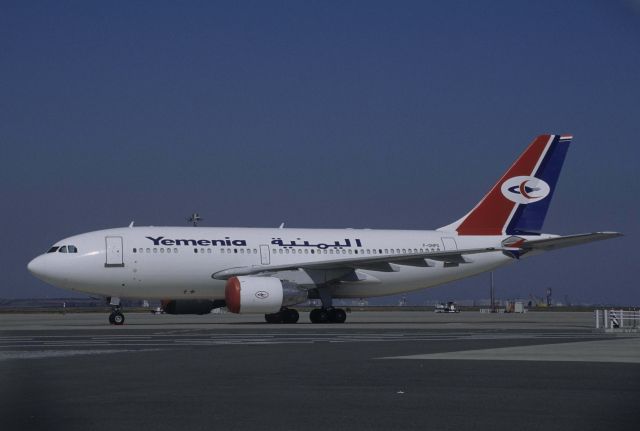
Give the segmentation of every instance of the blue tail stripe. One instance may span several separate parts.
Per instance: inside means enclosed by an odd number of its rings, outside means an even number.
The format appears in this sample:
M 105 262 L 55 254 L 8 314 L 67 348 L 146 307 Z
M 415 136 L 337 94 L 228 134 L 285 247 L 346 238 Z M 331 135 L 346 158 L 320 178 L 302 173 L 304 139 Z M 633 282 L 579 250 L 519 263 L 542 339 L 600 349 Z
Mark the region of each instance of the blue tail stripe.
M 550 189 L 548 196 L 541 200 L 530 204 L 520 204 L 516 210 L 512 219 L 506 229 L 506 233 L 512 235 L 536 235 L 540 233 L 552 198 L 555 191 L 557 182 L 571 141 L 567 139 L 560 140 L 560 136 L 556 135 L 538 169 L 532 176 L 543 180 L 549 185 Z

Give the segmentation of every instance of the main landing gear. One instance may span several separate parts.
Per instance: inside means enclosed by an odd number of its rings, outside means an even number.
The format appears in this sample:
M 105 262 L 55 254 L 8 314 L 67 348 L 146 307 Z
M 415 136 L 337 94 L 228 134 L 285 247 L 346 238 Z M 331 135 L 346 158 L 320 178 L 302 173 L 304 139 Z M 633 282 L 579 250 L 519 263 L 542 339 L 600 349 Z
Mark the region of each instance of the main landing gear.
M 322 304 L 322 308 L 315 309 L 311 311 L 309 316 L 312 323 L 344 323 L 346 320 L 346 311 L 340 308 L 334 308 L 332 305 L 332 287 L 326 285 L 317 289 Z
M 312 323 L 344 323 L 346 320 L 346 313 L 344 309 L 338 308 L 318 308 L 311 311 L 309 316 Z
M 265 321 L 268 323 L 297 323 L 299 319 L 299 314 L 297 310 L 284 307 L 278 312 L 270 314 L 265 314 Z
M 124 323 L 125 319 L 124 315 L 121 311 L 120 303 L 120 299 L 116 297 L 112 297 L 110 300 L 110 304 L 112 311 L 109 317 L 109 323 L 113 325 L 121 325 Z

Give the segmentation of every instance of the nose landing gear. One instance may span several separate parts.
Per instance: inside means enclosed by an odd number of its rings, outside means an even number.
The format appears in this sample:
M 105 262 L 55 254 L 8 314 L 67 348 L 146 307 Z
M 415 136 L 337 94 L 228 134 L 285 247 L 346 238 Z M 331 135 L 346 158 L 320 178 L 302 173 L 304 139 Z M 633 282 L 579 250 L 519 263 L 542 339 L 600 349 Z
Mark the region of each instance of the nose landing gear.
M 110 324 L 117 325 L 121 325 L 125 322 L 125 318 L 122 312 L 118 309 L 119 310 L 114 310 L 109 316 L 109 320 Z
M 124 323 L 125 319 L 124 315 L 121 311 L 120 302 L 120 298 L 116 297 L 111 297 L 109 301 L 110 307 L 111 305 L 112 311 L 109 317 L 109 323 L 113 325 L 121 325 Z

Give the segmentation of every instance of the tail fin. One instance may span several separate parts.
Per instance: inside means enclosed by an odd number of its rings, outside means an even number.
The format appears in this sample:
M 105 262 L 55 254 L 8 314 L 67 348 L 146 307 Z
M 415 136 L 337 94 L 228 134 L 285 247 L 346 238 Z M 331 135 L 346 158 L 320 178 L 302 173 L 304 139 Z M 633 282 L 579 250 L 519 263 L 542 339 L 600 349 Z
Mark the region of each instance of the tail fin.
M 541 135 L 536 138 L 478 204 L 465 216 L 452 224 L 438 229 L 444 231 L 457 231 L 459 235 L 536 235 L 540 233 L 572 136 L 548 135 Z

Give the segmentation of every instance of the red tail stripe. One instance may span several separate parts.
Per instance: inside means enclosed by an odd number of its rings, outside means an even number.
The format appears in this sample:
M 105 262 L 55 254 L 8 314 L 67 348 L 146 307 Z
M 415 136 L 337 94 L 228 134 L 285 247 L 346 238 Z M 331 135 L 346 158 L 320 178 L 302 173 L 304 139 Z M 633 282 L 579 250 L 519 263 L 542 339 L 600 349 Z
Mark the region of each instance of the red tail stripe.
M 502 183 L 509 178 L 517 176 L 527 176 L 532 174 L 548 143 L 551 135 L 539 135 L 527 148 L 511 167 L 495 185 L 491 190 L 469 214 L 458 227 L 457 231 L 459 235 L 499 235 L 501 234 L 515 204 L 503 196 L 501 190 Z

